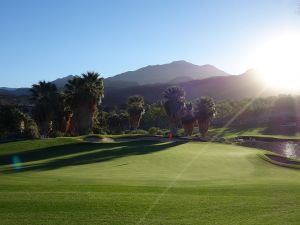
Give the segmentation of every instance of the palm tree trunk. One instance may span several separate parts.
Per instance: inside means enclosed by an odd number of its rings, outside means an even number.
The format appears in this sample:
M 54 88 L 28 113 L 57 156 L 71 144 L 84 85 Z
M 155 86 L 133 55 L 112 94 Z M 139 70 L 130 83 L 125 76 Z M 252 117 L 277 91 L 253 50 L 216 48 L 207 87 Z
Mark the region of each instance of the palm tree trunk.
M 133 114 L 135 115 L 130 115 L 129 118 L 129 125 L 130 129 L 132 129 L 137 130 L 137 129 L 139 126 L 141 118 L 141 114 Z
M 194 122 L 192 121 L 190 122 L 184 123 L 183 121 L 182 125 L 184 129 L 185 133 L 186 136 L 191 136 L 193 133 L 194 126 Z
M 199 121 L 198 119 L 198 123 L 199 131 L 203 138 L 205 138 L 207 136 L 208 130 L 210 126 L 210 122 L 211 124 L 210 120 Z
M 41 121 L 43 122 L 40 122 L 39 127 L 41 136 L 46 137 L 48 136 L 48 128 L 49 122 L 45 121 Z
M 74 130 L 75 134 L 80 135 L 82 135 L 90 133 L 92 128 L 94 111 L 92 110 L 87 106 L 81 105 L 81 107 L 77 108 L 75 112 L 74 111 L 73 120 Z
M 170 130 L 172 135 L 174 136 L 178 134 L 178 127 L 180 123 L 180 119 L 179 119 L 175 117 L 170 117 Z
M 64 122 L 63 131 L 65 133 L 72 133 L 72 116 L 69 117 L 68 116 Z

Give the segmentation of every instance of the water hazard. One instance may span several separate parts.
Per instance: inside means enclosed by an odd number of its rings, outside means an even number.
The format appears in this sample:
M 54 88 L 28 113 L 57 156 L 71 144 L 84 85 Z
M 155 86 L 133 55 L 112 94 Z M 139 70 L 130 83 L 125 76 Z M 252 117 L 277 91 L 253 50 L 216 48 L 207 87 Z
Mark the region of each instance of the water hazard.
M 256 148 L 267 150 L 292 159 L 296 159 L 300 160 L 300 141 L 272 141 L 250 140 L 246 140 L 240 143 L 243 146 Z

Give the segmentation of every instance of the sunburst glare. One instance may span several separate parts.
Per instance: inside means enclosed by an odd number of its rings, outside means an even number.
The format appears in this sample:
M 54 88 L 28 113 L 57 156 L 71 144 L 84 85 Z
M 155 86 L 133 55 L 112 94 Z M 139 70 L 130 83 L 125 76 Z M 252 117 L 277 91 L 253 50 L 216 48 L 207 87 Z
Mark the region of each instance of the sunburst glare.
M 296 91 L 299 89 L 300 77 L 300 66 L 299 62 L 300 54 L 300 33 L 294 34 L 282 35 L 275 38 L 266 42 L 256 49 L 255 53 L 253 55 L 251 60 L 253 65 L 262 76 L 262 80 L 266 82 L 267 86 L 283 90 Z

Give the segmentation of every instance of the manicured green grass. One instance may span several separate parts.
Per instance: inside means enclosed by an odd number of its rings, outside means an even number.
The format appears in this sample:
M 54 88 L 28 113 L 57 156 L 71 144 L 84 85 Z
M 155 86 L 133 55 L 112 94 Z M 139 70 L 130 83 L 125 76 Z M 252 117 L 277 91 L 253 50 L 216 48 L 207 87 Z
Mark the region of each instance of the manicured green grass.
M 0 224 L 107 224 L 209 224 L 299 224 L 300 218 L 300 174 L 299 170 L 285 168 L 274 165 L 258 157 L 259 150 L 252 149 L 230 145 L 207 143 L 166 143 L 144 142 L 93 144 L 70 138 L 58 138 L 56 139 L 28 141 L 0 144 Z M 10 162 L 13 157 L 21 161 L 13 167 Z

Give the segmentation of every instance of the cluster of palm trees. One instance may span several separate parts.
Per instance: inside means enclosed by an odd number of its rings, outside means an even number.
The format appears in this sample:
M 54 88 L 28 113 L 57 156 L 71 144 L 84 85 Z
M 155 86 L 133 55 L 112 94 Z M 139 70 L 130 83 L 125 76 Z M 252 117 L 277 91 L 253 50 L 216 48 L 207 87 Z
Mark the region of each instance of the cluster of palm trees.
M 34 84 L 31 89 L 31 100 L 34 104 L 33 112 L 33 116 L 38 126 L 41 135 L 48 135 L 53 131 L 59 131 L 63 133 L 68 133 L 76 135 L 82 135 L 90 132 L 92 128 L 93 120 L 97 114 L 98 106 L 101 102 L 101 100 L 104 96 L 104 91 L 103 80 L 97 72 L 88 72 L 83 74 L 80 76 L 76 76 L 66 84 L 64 92 L 59 92 L 55 85 L 49 82 L 41 81 L 38 84 Z
M 42 81 L 32 86 L 31 91 L 31 100 L 34 104 L 33 112 L 33 116 L 38 126 L 41 135 L 47 136 L 54 131 L 58 131 L 65 134 L 78 135 L 87 134 L 91 132 L 94 125 L 98 118 L 98 109 L 104 94 L 104 89 L 103 80 L 97 72 L 87 72 L 73 78 L 65 85 L 64 91 L 60 92 L 53 83 Z M 163 92 L 163 105 L 170 122 L 172 134 L 176 134 L 178 127 L 181 123 L 186 135 L 192 135 L 195 123 L 198 123 L 199 130 L 203 137 L 205 137 L 211 122 L 215 114 L 215 105 L 213 100 L 208 97 L 203 97 L 197 100 L 195 104 L 186 102 L 185 93 L 180 87 L 170 87 Z M 144 97 L 137 95 L 129 97 L 127 101 L 127 107 L 129 127 L 130 130 L 136 130 L 139 126 L 141 120 L 144 113 Z
M 169 118 L 171 127 L 171 132 L 173 135 L 177 134 L 177 129 L 181 123 L 186 135 L 191 137 L 196 122 L 198 123 L 199 131 L 202 137 L 206 137 L 211 123 L 216 113 L 215 103 L 212 98 L 208 97 L 202 97 L 197 100 L 194 105 L 192 103 L 186 102 L 184 90 L 178 87 L 174 86 L 166 89 L 163 93 L 163 102 L 165 110 Z

